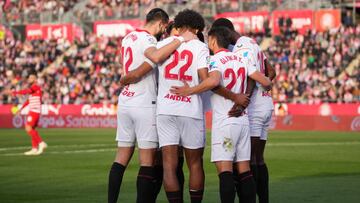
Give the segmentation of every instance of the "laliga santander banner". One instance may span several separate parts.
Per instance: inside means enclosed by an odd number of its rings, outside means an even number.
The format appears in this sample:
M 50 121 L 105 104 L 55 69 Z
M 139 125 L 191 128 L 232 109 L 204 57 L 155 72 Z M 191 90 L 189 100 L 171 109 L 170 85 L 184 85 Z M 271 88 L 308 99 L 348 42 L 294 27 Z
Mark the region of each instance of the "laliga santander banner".
M 336 131 L 360 131 L 360 104 L 329 104 L 313 105 L 291 104 L 275 104 L 274 116 L 270 127 L 275 130 L 297 130 Z M 89 105 L 42 105 L 42 115 L 39 122 L 39 127 L 44 128 L 116 128 L 117 124 L 117 119 L 116 115 L 117 109 L 115 105 L 107 105 L 101 104 Z M 5 105 L 0 105 L 0 128 L 22 128 L 26 121 L 26 115 L 28 112 L 28 108 L 23 109 L 21 114 L 13 114 L 18 110 L 19 106 Z M 211 112 L 206 112 L 206 127 L 211 130 Z
M 315 12 L 315 17 L 314 15 L 315 21 L 315 27 L 317 31 L 322 32 L 327 30 L 328 29 L 336 28 L 340 27 L 341 23 L 341 11 L 339 10 L 334 10 L 330 9 L 328 10 L 319 10 Z
M 269 12 L 267 11 L 255 11 L 253 12 L 230 12 L 219 14 L 214 17 L 215 19 L 222 18 L 226 18 L 233 22 L 236 31 L 240 32 L 241 33 L 252 31 L 253 32 L 263 32 L 264 30 L 264 22 L 269 16 Z
M 279 104 L 275 104 L 274 115 L 272 121 L 271 129 L 282 130 L 299 130 L 326 131 L 360 131 L 360 104 L 322 104 L 312 105 L 290 104 L 281 104 L 277 103 Z
M 41 39 L 47 40 L 45 39 L 58 39 L 63 38 L 67 39 L 72 42 L 75 38 L 82 38 L 83 33 L 81 28 L 73 24 L 51 24 L 47 25 L 35 24 L 28 24 L 30 25 L 26 25 L 26 39 L 28 40 Z
M 112 105 L 105 105 L 101 104 L 89 105 L 42 105 L 42 114 L 38 126 L 42 128 L 116 128 L 117 124 L 116 111 L 116 106 Z M 0 105 L 0 128 L 22 128 L 26 122 L 26 116 L 28 112 L 28 107 L 24 108 L 19 114 L 14 114 L 20 106 L 4 105 Z
M 314 131 L 360 131 L 360 104 L 324 104 L 314 105 L 292 104 L 281 104 L 277 103 L 275 106 L 274 112 L 270 126 L 270 129 L 277 130 L 291 130 Z M 206 124 L 207 128 L 211 128 L 211 112 L 207 112 L 206 117 Z
M 283 11 L 273 11 L 272 16 L 272 23 L 273 33 L 276 34 L 280 34 L 280 28 L 278 23 L 280 18 L 283 17 L 285 21 L 288 16 L 292 19 L 292 28 L 297 29 L 300 34 L 304 34 L 307 30 L 312 29 L 314 24 L 313 19 L 313 11 L 311 10 L 285 10 Z
M 141 27 L 143 25 L 143 21 L 136 19 L 132 20 L 123 20 L 103 21 L 98 21 L 94 22 L 93 27 L 94 31 L 98 37 L 102 36 L 111 37 L 122 37 L 129 33 L 137 28 Z

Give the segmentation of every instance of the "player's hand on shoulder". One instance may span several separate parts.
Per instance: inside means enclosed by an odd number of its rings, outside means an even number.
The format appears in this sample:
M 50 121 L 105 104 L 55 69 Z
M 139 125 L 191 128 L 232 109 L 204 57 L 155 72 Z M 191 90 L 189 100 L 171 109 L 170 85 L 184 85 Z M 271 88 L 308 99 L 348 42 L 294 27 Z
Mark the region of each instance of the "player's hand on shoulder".
M 240 94 L 236 94 L 234 101 L 235 104 L 240 105 L 244 107 L 247 107 L 250 101 L 249 94 L 245 94 L 239 93 Z
M 170 90 L 171 93 L 176 95 L 179 96 L 187 96 L 191 95 L 191 88 L 188 84 L 187 82 L 183 81 L 182 81 L 184 85 L 182 86 L 172 86 Z
M 197 36 L 193 33 L 189 31 L 187 31 L 183 33 L 182 32 L 181 37 L 183 37 L 185 42 L 192 41 L 190 40 L 197 39 Z
M 238 117 L 242 116 L 244 111 L 244 107 L 243 107 L 239 105 L 234 104 L 234 105 L 228 113 L 228 116 L 231 117 Z

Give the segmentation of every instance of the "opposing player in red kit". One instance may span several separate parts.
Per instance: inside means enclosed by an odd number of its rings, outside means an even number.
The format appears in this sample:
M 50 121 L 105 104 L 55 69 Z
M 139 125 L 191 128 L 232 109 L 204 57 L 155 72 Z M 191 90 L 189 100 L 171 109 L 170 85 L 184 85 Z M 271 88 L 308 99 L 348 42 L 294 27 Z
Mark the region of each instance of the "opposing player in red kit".
M 35 128 L 37 127 L 39 121 L 41 110 L 41 98 L 42 94 L 41 92 L 41 88 L 37 83 L 37 78 L 35 74 L 30 74 L 28 79 L 28 83 L 30 86 L 30 88 L 12 92 L 13 95 L 30 95 L 26 102 L 24 103 L 18 112 L 19 112 L 24 108 L 29 105 L 29 112 L 26 119 L 25 129 L 29 136 L 31 137 L 32 141 L 32 148 L 31 150 L 24 153 L 26 155 L 38 155 L 42 154 L 45 148 L 47 148 L 47 144 L 43 141 L 38 132 Z

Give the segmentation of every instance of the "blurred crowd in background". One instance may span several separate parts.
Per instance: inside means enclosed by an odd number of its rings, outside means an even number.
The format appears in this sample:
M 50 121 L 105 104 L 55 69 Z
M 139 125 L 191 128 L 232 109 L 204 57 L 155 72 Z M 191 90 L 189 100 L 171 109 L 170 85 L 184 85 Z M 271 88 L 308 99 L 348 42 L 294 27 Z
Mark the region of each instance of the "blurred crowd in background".
M 72 9 L 74 10 L 78 19 L 83 21 L 92 20 L 106 20 L 122 18 L 124 19 L 137 17 L 156 7 L 162 7 L 170 13 L 177 13 L 177 9 L 192 8 L 192 9 L 201 10 L 202 15 L 209 15 L 213 14 L 210 4 L 214 4 L 217 13 L 236 11 L 239 11 L 240 8 L 247 11 L 256 10 L 269 10 L 270 6 L 280 3 L 282 0 L 241 0 L 241 4 L 239 0 L 153 0 L 72 0 L 60 1 L 50 0 L 3 0 L 0 4 L 0 11 L 8 11 L 5 15 L 8 22 L 15 23 L 25 22 L 26 23 L 35 23 L 46 19 L 53 21 L 61 20 L 63 14 Z M 79 9 L 73 6 L 82 1 L 84 5 L 79 7 L 87 9 Z M 143 8 L 143 11 L 139 8 Z
M 36 72 L 39 77 L 39 83 L 43 89 L 43 102 L 50 104 L 78 104 L 109 103 L 116 104 L 119 91 L 119 80 L 121 76 L 120 51 L 122 38 L 98 37 L 94 34 L 86 34 L 84 40 L 71 42 L 64 39 L 21 41 L 14 38 L 8 38 L 0 41 L 0 104 L 19 102 L 7 94 L 9 89 L 22 89 L 28 87 L 26 79 L 30 72 Z M 272 36 L 267 34 L 266 25 L 264 32 L 256 35 L 249 33 L 260 44 L 266 38 L 271 40 L 264 50 L 271 63 L 276 69 L 277 75 L 272 93 L 275 102 L 281 102 L 313 104 L 326 102 L 339 103 L 360 102 L 360 82 L 359 65 L 348 69 L 349 65 L 360 53 L 360 25 L 354 25 L 350 18 L 345 17 L 342 28 L 321 33 L 309 30 L 306 34 L 299 34 L 295 31 L 290 29 L 292 21 L 284 18 L 281 24 L 281 34 Z M 78 15 L 82 17 L 91 16 L 93 11 L 101 12 L 104 17 L 113 15 L 130 16 L 136 16 L 140 14 L 138 9 L 140 5 L 149 5 L 149 8 L 170 3 L 184 4 L 191 3 L 207 2 L 207 0 L 194 0 L 190 1 L 178 0 L 91 0 L 85 5 L 87 9 Z M 10 9 L 6 16 L 15 19 L 18 13 L 37 13 L 46 11 L 55 12 L 65 12 L 78 2 L 77 0 L 65 1 L 41 0 L 18 0 L 15 9 Z M 238 8 L 238 1 L 228 0 L 226 1 L 215 1 L 219 6 Z M 6 2 L 1 4 L 3 10 L 8 10 Z M 118 8 L 119 13 L 113 11 Z
M 342 27 L 338 30 L 329 31 L 320 33 L 309 31 L 304 35 L 296 34 L 296 32 L 284 32 L 282 35 L 276 36 L 266 51 L 266 54 L 272 63 L 276 68 L 277 76 L 273 90 L 273 97 L 275 101 L 317 104 L 324 101 L 333 102 L 346 102 L 346 103 L 359 101 L 360 91 L 359 86 L 360 82 L 359 66 L 352 68 L 348 74 L 345 70 L 360 52 L 360 25 L 356 27 Z

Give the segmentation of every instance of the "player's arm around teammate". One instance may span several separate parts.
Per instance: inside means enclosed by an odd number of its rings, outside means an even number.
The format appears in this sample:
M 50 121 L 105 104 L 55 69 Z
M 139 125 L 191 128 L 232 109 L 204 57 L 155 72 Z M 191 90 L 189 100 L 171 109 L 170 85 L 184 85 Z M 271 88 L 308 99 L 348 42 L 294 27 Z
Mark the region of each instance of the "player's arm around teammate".
M 268 203 L 269 201 L 268 179 L 269 180 L 268 170 L 263 157 L 269 127 L 271 120 L 273 109 L 273 102 L 271 96 L 270 88 L 264 88 L 264 85 L 256 81 L 257 83 L 254 89 L 254 93 L 252 96 L 248 109 L 248 113 L 250 126 L 251 146 L 251 169 L 255 177 L 257 185 L 257 192 L 260 203 Z M 251 38 L 243 36 L 238 40 L 235 51 L 239 55 L 245 58 L 248 58 L 250 62 L 262 76 L 267 76 L 271 81 L 276 75 L 275 71 L 272 67 L 257 43 Z
M 145 52 L 145 57 L 146 56 L 150 56 L 145 59 L 145 62 L 135 69 L 126 73 L 126 75 L 122 76 L 120 80 L 120 85 L 123 86 L 130 84 L 132 84 L 140 81 L 142 77 L 146 75 L 148 73 L 153 70 L 154 64 L 160 63 L 164 61 L 176 48 L 180 46 L 181 43 L 189 41 L 196 38 L 196 35 L 188 31 L 183 33 L 181 33 L 183 34 L 171 43 L 159 49 L 156 49 L 156 47 L 152 47 L 148 48 Z M 149 54 L 147 55 L 146 54 L 147 52 Z
M 154 71 L 152 71 L 156 63 L 167 58 L 185 39 L 182 37 L 178 38 L 171 43 L 161 49 L 156 49 L 156 41 L 155 36 L 160 35 L 164 32 L 169 19 L 168 15 L 162 9 L 156 8 L 150 11 L 146 17 L 146 23 L 143 29 L 138 29 L 125 36 L 122 42 L 121 52 L 124 74 L 122 81 L 129 84 L 121 92 L 119 96 L 118 109 L 118 123 L 116 140 L 118 141 L 118 148 L 115 159 L 109 175 L 108 202 L 116 202 L 118 197 L 124 172 L 134 152 L 135 143 L 136 141 L 139 149 L 139 157 L 140 167 L 137 179 L 137 202 L 155 202 L 154 187 L 154 167 L 155 154 L 158 147 L 158 138 L 156 130 L 156 121 L 155 117 L 156 105 L 156 80 Z M 196 38 L 192 35 L 187 35 L 187 41 L 190 38 Z M 153 53 L 157 54 L 154 57 Z
M 198 40 L 192 40 L 187 43 L 182 44 L 165 62 L 159 65 L 159 86 L 157 112 L 157 126 L 159 137 L 159 144 L 162 149 L 164 173 L 164 188 L 169 202 L 183 202 L 182 192 L 177 179 L 176 173 L 178 161 L 178 150 L 179 146 L 183 147 L 185 153 L 187 165 L 189 169 L 189 190 L 191 202 L 202 202 L 204 183 L 205 176 L 203 168 L 203 152 L 205 145 L 205 134 L 204 119 L 201 96 L 200 95 L 180 96 L 173 94 L 170 90 L 172 86 L 182 85 L 181 81 L 185 81 L 191 85 L 198 85 L 202 79 L 204 82 L 208 75 L 208 65 L 209 51 L 206 44 Z M 190 31 L 194 33 L 202 32 L 205 26 L 204 20 L 200 14 L 192 10 L 185 10 L 178 13 L 174 20 L 174 26 L 178 29 L 180 34 L 186 31 Z M 172 41 L 176 37 L 170 37 L 159 43 L 159 47 Z M 207 83 L 209 89 L 213 88 L 217 82 L 208 80 Z

